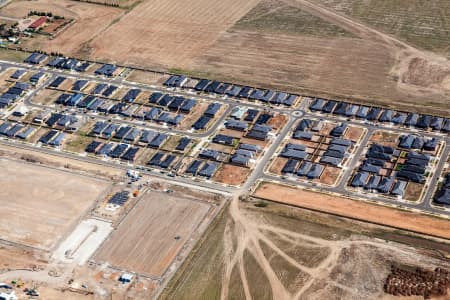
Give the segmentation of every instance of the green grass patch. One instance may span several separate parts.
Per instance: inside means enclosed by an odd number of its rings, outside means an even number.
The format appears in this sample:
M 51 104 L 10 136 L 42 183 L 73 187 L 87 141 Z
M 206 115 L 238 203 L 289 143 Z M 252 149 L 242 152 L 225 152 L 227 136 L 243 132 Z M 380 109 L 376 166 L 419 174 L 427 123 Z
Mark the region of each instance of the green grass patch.
M 0 48 L 0 60 L 4 60 L 16 62 L 22 62 L 31 54 L 26 52 L 13 50 L 2 48 Z

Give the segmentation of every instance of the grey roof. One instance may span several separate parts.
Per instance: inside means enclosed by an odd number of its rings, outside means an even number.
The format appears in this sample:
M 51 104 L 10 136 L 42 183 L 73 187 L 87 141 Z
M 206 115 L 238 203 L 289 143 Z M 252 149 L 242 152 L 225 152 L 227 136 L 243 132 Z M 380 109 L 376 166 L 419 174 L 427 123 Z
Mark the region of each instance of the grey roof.
M 248 156 L 240 155 L 235 153 L 235 154 L 232 155 L 230 161 L 231 163 L 245 166 L 249 163 L 250 157 Z
M 351 186 L 356 187 L 361 187 L 365 186 L 367 181 L 369 177 L 369 173 L 365 172 L 358 172 L 354 177 L 351 183 Z
M 406 185 L 407 187 L 407 182 L 405 181 L 397 181 L 394 186 L 391 192 L 392 195 L 400 196 L 404 196 L 403 195 L 405 191 Z
M 257 152 L 261 151 L 261 147 L 259 145 L 249 144 L 248 144 L 243 143 L 239 145 L 239 149 L 241 149 Z
M 217 160 L 219 158 L 220 154 L 217 150 L 209 149 L 204 149 L 200 152 L 199 156 L 204 158 Z
M 312 139 L 313 135 L 313 133 L 309 132 L 299 131 L 295 131 L 293 135 L 293 138 L 297 139 L 310 140 Z
M 298 163 L 298 161 L 297 160 L 289 159 L 285 164 L 281 172 L 284 173 L 290 173 L 290 174 L 294 173 L 297 167 Z
M 297 172 L 297 175 L 300 176 L 306 176 L 311 168 L 313 163 L 309 161 L 303 161 L 302 165 L 300 167 Z
M 197 173 L 201 176 L 203 176 L 209 178 L 213 176 L 216 171 L 218 167 L 218 163 L 210 162 L 206 162 L 199 172 Z
M 247 129 L 248 127 L 248 123 L 243 121 L 231 120 L 229 120 L 225 122 L 225 126 L 226 128 L 238 130 L 243 131 Z
M 377 188 L 378 191 L 382 193 L 388 193 L 391 189 L 392 186 L 394 182 L 394 177 L 383 177 L 379 184 Z
M 285 145 L 285 146 L 286 151 L 288 149 L 301 151 L 305 151 L 306 150 L 306 146 L 302 144 L 297 144 L 289 143 Z
M 329 156 L 322 156 L 320 160 L 321 163 L 332 165 L 337 167 L 342 162 L 342 158 L 338 158 Z
M 364 187 L 365 189 L 369 189 L 369 190 L 377 188 L 381 180 L 381 176 L 376 175 L 372 175 L 369 179 L 367 183 Z
M 330 144 L 334 144 L 346 146 L 350 146 L 354 143 L 352 141 L 344 139 L 338 138 L 333 138 L 330 142 Z
M 324 169 L 324 166 L 320 164 L 313 164 L 313 165 L 309 171 L 307 175 L 307 178 L 310 179 L 315 179 L 320 177 Z
M 288 149 L 288 150 L 282 152 L 281 155 L 283 157 L 292 158 L 300 160 L 304 159 L 307 157 L 307 153 L 303 151 L 300 151 Z

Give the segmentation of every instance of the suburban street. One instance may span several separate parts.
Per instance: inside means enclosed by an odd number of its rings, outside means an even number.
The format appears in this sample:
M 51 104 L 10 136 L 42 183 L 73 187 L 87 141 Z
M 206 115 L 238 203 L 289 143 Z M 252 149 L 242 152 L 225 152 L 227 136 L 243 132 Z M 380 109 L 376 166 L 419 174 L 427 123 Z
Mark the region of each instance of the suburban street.
M 196 132 L 174 129 L 146 123 L 113 118 L 114 122 L 153 129 L 159 132 L 179 134 L 195 138 L 207 138 L 213 135 L 222 125 L 225 119 L 236 106 L 243 106 L 260 110 L 265 109 L 286 115 L 288 119 L 286 124 L 274 138 L 270 141 L 270 145 L 259 159 L 246 181 L 241 187 L 228 186 L 207 180 L 192 179 L 184 176 L 177 176 L 170 179 L 184 185 L 198 187 L 226 193 L 251 190 L 257 182 L 264 180 L 271 181 L 343 196 L 369 201 L 388 206 L 397 207 L 450 218 L 450 211 L 432 205 L 432 198 L 439 179 L 450 153 L 450 137 L 444 133 L 423 132 L 416 129 L 406 128 L 370 123 L 334 116 L 310 112 L 307 101 L 303 99 L 298 108 L 289 108 L 256 103 L 225 97 L 217 97 L 203 94 L 199 95 L 189 91 L 130 82 L 120 77 L 112 79 L 79 73 L 62 71 L 49 68 L 2 61 L 0 66 L 3 70 L 12 67 L 18 67 L 33 71 L 43 70 L 50 75 L 46 81 L 23 98 L 23 104 L 31 108 L 56 110 L 56 106 L 49 106 L 33 103 L 33 97 L 42 90 L 46 88 L 47 84 L 58 76 L 77 79 L 85 79 L 99 83 L 114 84 L 128 88 L 138 88 L 153 92 L 170 93 L 188 98 L 200 99 L 227 105 L 226 111 L 204 132 Z M 361 156 L 364 152 L 371 136 L 376 130 L 385 130 L 395 133 L 403 134 L 407 133 L 420 135 L 428 138 L 437 137 L 445 144 L 437 160 L 435 168 L 427 182 L 427 187 L 422 201 L 415 203 L 408 201 L 397 200 L 372 193 L 355 191 L 348 188 L 347 184 L 358 164 Z M 361 127 L 365 129 L 365 134 L 359 142 L 355 151 L 345 166 L 343 172 L 335 186 L 330 186 L 290 179 L 283 176 L 268 175 L 265 170 L 280 146 L 292 130 L 297 121 L 304 118 L 318 119 L 336 123 L 344 122 L 350 125 Z M 114 161 L 98 159 L 66 152 L 55 151 L 51 148 L 35 146 L 13 140 L 3 139 L 0 143 L 19 148 L 78 160 L 125 170 L 130 169 L 135 169 L 145 174 L 161 178 L 168 179 L 168 175 L 156 170 Z M 85 113 L 86 116 L 106 121 L 112 117 L 91 113 Z

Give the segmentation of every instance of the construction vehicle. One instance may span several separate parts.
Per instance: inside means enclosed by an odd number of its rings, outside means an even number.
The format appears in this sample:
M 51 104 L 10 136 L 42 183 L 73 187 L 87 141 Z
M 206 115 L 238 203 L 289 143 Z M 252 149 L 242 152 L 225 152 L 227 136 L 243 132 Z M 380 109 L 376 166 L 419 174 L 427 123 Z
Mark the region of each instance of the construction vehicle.
M 23 291 L 27 294 L 26 295 L 34 297 L 39 297 L 39 294 L 37 290 L 35 289 L 37 288 L 33 288 L 29 289 L 27 288 Z

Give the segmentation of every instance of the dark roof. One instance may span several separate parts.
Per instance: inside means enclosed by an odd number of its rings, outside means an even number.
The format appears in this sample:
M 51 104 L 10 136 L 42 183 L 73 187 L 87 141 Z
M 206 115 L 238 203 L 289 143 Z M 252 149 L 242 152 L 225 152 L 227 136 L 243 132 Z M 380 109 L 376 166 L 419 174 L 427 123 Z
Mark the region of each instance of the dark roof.
M 353 178 L 352 183 L 351 181 L 351 186 L 356 187 L 361 187 L 365 186 L 367 181 L 369 177 L 369 173 L 365 172 L 358 172 Z
M 298 161 L 297 160 L 289 159 L 288 160 L 284 166 L 281 172 L 284 173 L 291 173 L 289 174 L 295 173 L 296 169 L 298 165 Z
M 367 183 L 364 187 L 366 189 L 376 189 L 378 186 L 381 180 L 381 176 L 376 175 L 372 175 L 369 179 Z
M 320 164 L 313 164 L 307 175 L 308 180 L 309 179 L 313 179 L 320 178 L 321 175 L 324 169 L 324 166 Z

